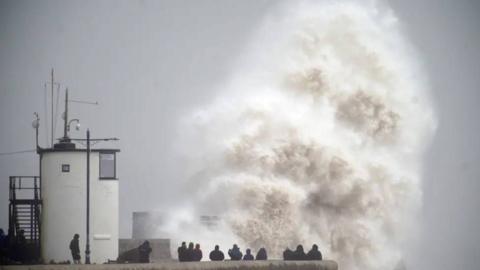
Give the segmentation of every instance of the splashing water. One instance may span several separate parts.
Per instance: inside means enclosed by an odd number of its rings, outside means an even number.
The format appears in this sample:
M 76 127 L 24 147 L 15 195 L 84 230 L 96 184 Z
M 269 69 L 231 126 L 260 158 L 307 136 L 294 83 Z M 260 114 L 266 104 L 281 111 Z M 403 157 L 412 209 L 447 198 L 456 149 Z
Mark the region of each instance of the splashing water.
M 415 223 L 413 218 L 421 202 L 420 182 L 422 155 L 435 129 L 435 118 L 428 94 L 425 77 L 417 61 L 417 57 L 401 33 L 398 21 L 389 9 L 376 4 L 360 2 L 292 5 L 268 18 L 243 57 L 238 69 L 218 99 L 186 120 L 182 140 L 183 150 L 189 158 L 186 169 L 190 175 L 189 184 L 196 195 L 191 198 L 195 206 L 184 216 L 208 213 L 221 216 L 221 224 L 214 231 L 181 225 L 181 217 L 172 217 L 171 228 L 179 240 L 193 236 L 201 242 L 237 243 L 255 249 L 266 246 L 270 257 L 280 258 L 283 250 L 301 243 L 308 249 L 310 244 L 317 243 L 326 258 L 337 260 L 342 269 L 393 269 L 402 258 L 400 246 Z M 183 219 L 184 225 L 194 221 Z

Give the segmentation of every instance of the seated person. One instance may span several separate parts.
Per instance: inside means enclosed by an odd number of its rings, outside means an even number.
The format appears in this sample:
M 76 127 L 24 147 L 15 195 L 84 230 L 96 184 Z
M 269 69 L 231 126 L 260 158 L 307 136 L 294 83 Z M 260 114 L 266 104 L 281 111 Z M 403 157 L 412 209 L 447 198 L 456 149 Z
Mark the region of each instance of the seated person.
M 243 255 L 242 253 L 236 244 L 234 244 L 232 248 L 233 249 L 229 249 L 228 254 L 233 262 L 234 259 L 235 260 L 241 260 Z
M 293 260 L 293 251 L 291 250 L 287 247 L 283 253 L 283 259 L 286 260 Z
M 139 255 L 139 263 L 148 263 L 150 262 L 149 257 L 152 250 L 152 249 L 150 246 L 148 241 L 144 241 L 144 243 L 138 247 Z
M 246 249 L 246 254 L 244 255 L 243 260 L 254 260 L 254 258 L 252 254 L 251 255 L 251 251 L 250 249 Z
M 312 249 L 308 252 L 306 256 L 307 260 L 322 260 L 322 255 L 320 251 L 319 252 L 318 247 L 315 243 L 312 247 Z
M 266 249 L 262 247 L 263 248 L 260 248 L 255 258 L 257 260 L 267 260 L 267 254 Z
M 219 246 L 217 245 L 216 245 L 214 250 L 210 252 L 209 257 L 211 261 L 223 261 L 224 259 L 224 254 L 223 252 L 219 250 Z
M 293 260 L 306 260 L 306 253 L 305 255 L 303 247 L 302 245 L 298 245 L 296 250 L 293 253 Z
M 117 263 L 148 263 L 149 261 L 149 256 L 152 250 L 149 245 L 148 241 L 146 241 L 143 243 L 138 247 L 124 252 L 119 255 L 117 259 Z
M 182 242 L 181 246 L 177 249 L 178 255 L 178 260 L 181 262 L 185 261 L 185 256 L 187 248 L 186 246 L 186 242 Z
M 184 256 L 185 261 L 189 262 L 194 261 L 194 246 L 193 242 L 190 242 L 187 249 L 185 253 L 185 258 Z
M 193 252 L 193 261 L 201 261 L 203 254 L 202 256 L 202 252 L 200 248 L 200 245 L 197 243 Z

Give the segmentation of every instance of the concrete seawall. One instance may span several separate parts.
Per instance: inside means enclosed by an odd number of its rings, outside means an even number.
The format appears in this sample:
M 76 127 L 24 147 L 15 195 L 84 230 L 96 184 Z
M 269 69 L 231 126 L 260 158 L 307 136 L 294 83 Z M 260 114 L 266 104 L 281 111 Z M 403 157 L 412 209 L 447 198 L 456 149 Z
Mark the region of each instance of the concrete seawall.
M 187 262 L 183 263 L 175 262 L 167 262 L 144 264 L 113 264 L 91 265 L 29 265 L 7 266 L 0 266 L 0 270 L 171 270 L 255 270 L 338 270 L 338 266 L 336 262 L 332 261 L 292 261 L 271 260 L 267 261 L 234 261 L 212 262 Z

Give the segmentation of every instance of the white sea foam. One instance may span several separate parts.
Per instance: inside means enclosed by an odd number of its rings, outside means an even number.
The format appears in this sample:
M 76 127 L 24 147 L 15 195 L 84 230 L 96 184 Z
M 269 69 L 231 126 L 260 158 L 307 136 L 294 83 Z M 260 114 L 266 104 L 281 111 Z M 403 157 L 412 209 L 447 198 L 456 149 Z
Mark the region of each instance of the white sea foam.
M 202 243 L 230 245 L 236 242 L 245 248 L 266 247 L 270 256 L 279 258 L 286 247 L 294 248 L 302 242 L 307 250 L 313 242 L 318 244 L 324 256 L 338 261 L 342 269 L 393 269 L 402 258 L 401 244 L 415 225 L 413 218 L 421 203 L 421 183 L 422 155 L 435 129 L 435 118 L 428 91 L 428 84 L 416 54 L 403 35 L 398 21 L 389 8 L 372 2 L 341 2 L 288 4 L 268 17 L 239 62 L 237 71 L 221 91 L 218 99 L 198 110 L 183 123 L 181 142 L 183 152 L 188 158 L 185 166 L 190 176 L 192 208 L 189 215 L 213 214 L 221 217 L 221 223 L 214 230 L 188 225 L 197 221 L 173 215 L 168 228 L 181 240 L 191 237 Z

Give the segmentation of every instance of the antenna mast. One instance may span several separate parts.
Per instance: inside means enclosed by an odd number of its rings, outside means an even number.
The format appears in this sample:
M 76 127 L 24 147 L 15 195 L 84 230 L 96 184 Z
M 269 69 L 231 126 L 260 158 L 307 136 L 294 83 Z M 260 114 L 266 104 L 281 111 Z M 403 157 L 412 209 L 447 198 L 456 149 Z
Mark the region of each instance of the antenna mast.
M 68 88 L 66 88 L 65 97 L 65 104 L 64 121 L 64 140 L 67 140 L 68 136 L 67 137 L 68 115 Z
M 54 70 L 52 67 L 51 72 L 51 147 L 53 147 L 54 137 L 54 128 L 53 123 L 54 117 L 54 113 L 53 109 L 54 109 L 53 103 L 54 97 Z

